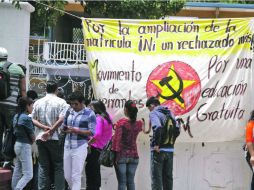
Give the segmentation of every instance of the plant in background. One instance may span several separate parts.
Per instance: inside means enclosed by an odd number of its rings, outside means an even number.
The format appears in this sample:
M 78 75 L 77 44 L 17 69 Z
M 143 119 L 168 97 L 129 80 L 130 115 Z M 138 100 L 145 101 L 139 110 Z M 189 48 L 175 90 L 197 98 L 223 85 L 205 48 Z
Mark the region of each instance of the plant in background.
M 185 3 L 185 0 L 164 0 L 166 1 L 156 0 L 152 1 L 146 0 L 139 0 L 135 1 L 131 0 L 113 1 L 109 1 L 103 0 L 105 1 L 79 1 L 84 8 L 84 16 L 88 18 L 110 18 L 143 19 L 157 19 L 166 16 L 174 15 L 181 10 Z
M 31 24 L 30 31 L 31 35 L 45 35 L 45 30 L 49 27 L 55 26 L 59 17 L 64 15 L 64 12 L 61 12 L 54 9 L 48 8 L 52 7 L 56 8 L 60 10 L 64 10 L 64 7 L 66 3 L 67 5 L 67 1 L 57 1 L 43 0 L 41 1 L 12 1 L 12 4 L 14 4 L 16 8 L 20 8 L 20 3 L 23 2 L 27 2 L 31 4 L 35 9 L 35 10 L 31 15 Z M 45 6 L 46 5 L 50 6 L 49 7 Z M 40 2 L 42 3 L 44 4 L 40 4 Z

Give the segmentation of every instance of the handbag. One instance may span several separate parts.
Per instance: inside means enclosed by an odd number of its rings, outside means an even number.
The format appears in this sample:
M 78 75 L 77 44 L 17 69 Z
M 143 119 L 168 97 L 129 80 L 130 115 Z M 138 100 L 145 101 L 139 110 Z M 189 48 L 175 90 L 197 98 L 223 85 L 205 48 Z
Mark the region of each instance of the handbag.
M 12 125 L 11 127 L 6 130 L 2 146 L 2 153 L 7 160 L 11 160 L 15 158 L 16 156 L 14 149 L 14 146 L 16 141 L 16 137 L 14 133 L 14 129 Z M 20 116 L 20 115 L 19 113 L 16 124 L 15 123 L 15 127 L 17 127 L 19 118 Z
M 112 138 L 105 146 L 101 152 L 98 160 L 99 164 L 104 166 L 107 167 L 112 167 L 114 165 L 115 159 L 115 153 L 112 149 Z

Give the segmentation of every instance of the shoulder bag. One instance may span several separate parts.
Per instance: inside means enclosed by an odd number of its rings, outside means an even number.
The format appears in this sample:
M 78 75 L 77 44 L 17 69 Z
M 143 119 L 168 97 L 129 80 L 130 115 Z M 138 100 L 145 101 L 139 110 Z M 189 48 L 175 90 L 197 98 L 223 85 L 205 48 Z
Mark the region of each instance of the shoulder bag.
M 112 167 L 114 165 L 115 159 L 115 153 L 112 149 L 112 138 L 105 146 L 101 152 L 98 160 L 99 164 L 104 166 L 107 167 Z
M 12 125 L 10 128 L 6 130 L 2 146 L 2 153 L 7 160 L 11 160 L 15 158 L 16 156 L 14 149 L 14 146 L 16 141 L 16 137 L 14 133 L 14 129 Z M 17 118 L 17 123 L 16 121 L 15 127 L 17 127 L 19 118 L 20 117 L 20 113 Z

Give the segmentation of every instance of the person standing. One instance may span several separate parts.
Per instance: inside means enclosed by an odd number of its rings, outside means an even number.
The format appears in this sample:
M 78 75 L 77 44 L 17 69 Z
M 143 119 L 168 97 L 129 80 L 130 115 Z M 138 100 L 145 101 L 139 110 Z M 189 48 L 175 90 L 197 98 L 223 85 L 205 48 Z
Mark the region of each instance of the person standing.
M 38 190 L 38 151 L 37 147 L 36 142 L 33 142 L 32 147 L 32 151 L 33 167 L 33 177 L 31 181 L 25 186 L 24 190 L 29 190 L 33 189 L 34 190 Z M 30 98 L 35 102 L 38 98 L 38 95 L 36 91 L 32 90 L 28 90 L 26 93 L 26 96 Z M 32 115 L 30 114 L 27 116 L 32 117 Z
M 90 150 L 90 152 L 87 157 L 86 162 L 85 173 L 86 171 L 86 190 L 99 190 L 101 186 L 101 180 L 100 165 L 98 161 L 100 154 L 100 153 L 103 148 L 112 137 L 112 121 L 109 115 L 106 110 L 106 108 L 103 102 L 99 100 L 100 101 L 96 100 L 90 103 L 90 105 L 91 109 L 95 112 L 96 116 L 96 127 L 94 136 L 89 140 Z
M 20 66 L 19 67 L 16 63 L 12 63 L 9 67 L 8 70 L 10 74 L 10 88 L 11 92 L 9 97 L 0 100 L 0 108 L 1 106 L 0 113 L 0 161 L 11 161 L 4 157 L 1 152 L 2 148 L 2 144 L 3 134 L 5 130 L 6 129 L 10 128 L 12 125 L 13 118 L 16 113 L 17 104 L 17 100 L 18 96 L 26 96 L 26 89 L 25 74 Z M 6 49 L 1 47 L 0 48 L 0 69 L 3 69 L 4 65 L 7 61 L 8 57 L 8 53 Z
M 26 96 L 30 98 L 35 101 L 38 99 L 38 95 L 36 91 L 32 90 L 29 90 L 26 92 Z
M 247 124 L 246 129 L 246 143 L 248 151 L 248 152 L 250 155 L 250 160 L 247 160 L 252 170 L 252 177 L 251 186 L 251 190 L 254 190 L 254 169 L 253 171 L 254 167 L 254 145 L 253 147 L 254 143 L 253 133 L 254 125 L 254 109 L 251 113 L 251 115 Z
M 34 109 L 32 113 L 33 122 L 36 127 L 36 142 L 38 149 L 39 156 L 38 157 L 39 163 L 38 186 L 39 190 L 49 190 L 50 181 L 49 177 L 50 175 L 51 163 L 54 171 L 54 184 L 56 190 L 62 190 L 65 188 L 65 184 L 63 168 L 63 152 L 58 141 L 59 140 L 58 135 L 59 135 L 58 128 L 62 123 L 64 119 L 65 113 L 69 106 L 66 101 L 56 96 L 58 87 L 56 81 L 47 81 L 46 86 L 46 96 L 42 98 L 37 100 L 34 105 Z
M 116 124 L 115 133 L 113 137 L 112 148 L 116 153 L 115 169 L 118 182 L 118 190 L 126 190 L 126 186 L 128 190 L 135 190 L 135 186 L 134 179 L 136 170 L 138 165 L 139 159 L 136 142 L 138 134 L 143 130 L 143 133 L 145 129 L 142 120 L 137 120 L 137 116 L 138 110 L 135 103 L 131 100 L 128 100 L 125 104 L 124 109 L 124 113 L 126 117 L 119 120 Z
M 162 128 L 167 120 L 167 117 L 171 117 L 177 128 L 179 128 L 178 124 L 175 120 L 175 118 L 173 114 L 167 107 L 161 106 L 159 100 L 155 97 L 150 97 L 146 102 L 146 106 L 150 112 L 149 116 L 151 127 L 153 131 L 153 135 L 151 141 L 151 172 L 152 190 L 173 190 L 173 159 L 174 145 L 169 142 L 162 147 L 161 146 L 161 138 Z
M 71 107 L 72 108 L 68 110 L 69 114 L 65 117 L 63 125 L 61 126 L 61 130 L 66 133 L 65 141 L 64 146 L 64 175 L 67 182 L 71 190 L 81 190 L 81 180 L 84 164 L 87 154 L 88 141 L 88 137 L 94 135 L 96 124 L 96 117 L 94 112 L 90 108 L 85 108 L 84 103 L 84 97 L 82 93 L 78 91 L 71 93 L 69 100 Z
M 28 114 L 31 114 L 33 107 L 33 100 L 27 97 L 21 97 L 18 101 L 18 109 L 17 107 L 18 112 L 17 113 L 14 117 L 13 125 L 14 127 L 14 133 L 16 137 L 16 141 L 14 146 L 14 150 L 16 155 L 16 157 L 14 160 L 14 169 L 12 179 L 12 189 L 15 190 L 22 190 L 31 179 L 32 179 L 33 175 L 32 152 L 32 144 L 35 140 L 34 128 L 31 117 L 28 116 Z

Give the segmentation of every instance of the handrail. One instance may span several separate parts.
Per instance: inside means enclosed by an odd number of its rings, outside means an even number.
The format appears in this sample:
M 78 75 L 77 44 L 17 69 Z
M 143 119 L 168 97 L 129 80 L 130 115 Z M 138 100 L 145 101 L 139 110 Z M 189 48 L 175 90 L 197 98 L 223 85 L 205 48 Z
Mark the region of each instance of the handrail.
M 43 45 L 43 56 L 44 60 L 49 61 L 47 60 L 58 61 L 65 61 L 77 63 L 80 62 L 86 62 L 86 52 L 83 44 L 66 43 L 58 42 L 44 42 Z

